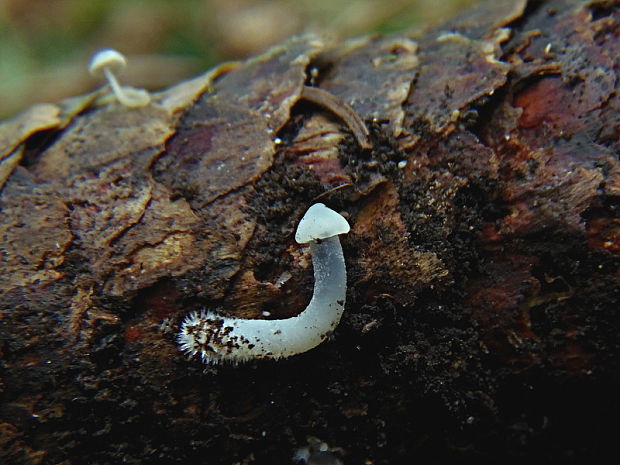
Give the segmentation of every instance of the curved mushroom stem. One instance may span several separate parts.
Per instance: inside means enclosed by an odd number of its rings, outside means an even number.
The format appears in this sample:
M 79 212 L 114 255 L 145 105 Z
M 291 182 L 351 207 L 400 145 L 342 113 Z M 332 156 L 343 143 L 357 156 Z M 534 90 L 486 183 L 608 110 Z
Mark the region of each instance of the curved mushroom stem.
M 122 104 L 129 107 L 138 107 L 147 105 L 150 101 L 150 94 L 145 89 L 137 89 L 130 87 L 121 87 L 113 72 L 108 68 L 104 68 L 103 72 L 111 87 L 116 97 L 119 101 Z
M 242 362 L 252 359 L 275 359 L 284 358 L 310 350 L 328 338 L 340 321 L 344 308 L 346 296 L 346 268 L 341 245 L 337 233 L 323 239 L 315 239 L 310 242 L 315 281 L 313 295 L 307 307 L 299 315 L 286 319 L 270 320 L 242 319 L 220 316 L 210 312 L 193 312 L 183 321 L 177 340 L 182 350 L 191 355 L 199 354 L 205 363 L 217 364 L 223 361 Z M 314 211 L 329 210 L 329 215 L 340 216 L 320 203 Z M 348 223 L 342 218 L 347 231 L 340 229 L 340 233 L 348 232 Z M 306 221 L 305 229 L 316 218 Z M 315 230 L 316 223 L 310 226 L 310 230 Z
M 208 312 L 195 312 L 189 315 L 183 323 L 178 338 L 181 349 L 191 355 L 199 354 L 205 363 L 215 364 L 225 361 L 236 363 L 252 359 L 283 358 L 305 352 L 315 347 L 328 338 L 338 324 L 343 313 L 346 296 L 346 269 L 342 250 L 338 236 L 310 243 L 315 280 L 313 296 L 305 310 L 297 316 L 286 319 L 272 320 L 242 319 L 219 316 Z

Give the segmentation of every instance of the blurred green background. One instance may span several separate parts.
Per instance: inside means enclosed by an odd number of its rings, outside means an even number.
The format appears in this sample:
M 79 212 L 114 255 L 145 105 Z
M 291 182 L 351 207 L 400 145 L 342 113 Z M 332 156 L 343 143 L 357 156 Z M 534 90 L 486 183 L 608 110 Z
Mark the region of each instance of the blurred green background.
M 353 37 L 373 32 L 392 32 L 438 21 L 474 3 L 478 0 L 150 0 L 0 0 L 0 119 L 8 117 L 35 102 L 50 102 L 89 91 L 102 84 L 89 76 L 86 69 L 91 54 L 99 48 L 110 47 L 120 50 L 129 57 L 129 65 L 121 79 L 122 83 L 154 90 L 199 73 L 222 61 L 243 58 L 254 55 L 294 34 L 310 31 L 329 34 L 338 39 Z

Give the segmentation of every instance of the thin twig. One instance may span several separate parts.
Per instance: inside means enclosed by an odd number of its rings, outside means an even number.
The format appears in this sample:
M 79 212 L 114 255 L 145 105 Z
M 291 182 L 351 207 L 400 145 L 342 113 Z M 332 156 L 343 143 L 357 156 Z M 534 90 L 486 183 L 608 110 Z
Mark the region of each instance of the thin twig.
M 300 97 L 303 99 L 321 106 L 329 110 L 347 124 L 362 149 L 368 149 L 372 148 L 369 138 L 369 132 L 365 124 L 350 106 L 332 94 L 322 89 L 308 86 L 304 86 Z

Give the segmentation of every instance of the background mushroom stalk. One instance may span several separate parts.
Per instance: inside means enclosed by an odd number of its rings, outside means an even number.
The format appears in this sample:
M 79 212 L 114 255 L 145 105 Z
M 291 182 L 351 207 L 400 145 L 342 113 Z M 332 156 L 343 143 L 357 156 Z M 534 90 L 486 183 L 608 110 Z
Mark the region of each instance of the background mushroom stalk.
M 150 95 L 146 90 L 133 88 L 128 86 L 120 86 L 115 76 L 109 68 L 105 68 L 103 71 L 105 76 L 109 83 L 116 97 L 119 101 L 122 104 L 129 107 L 138 107 L 147 105 L 150 101 Z

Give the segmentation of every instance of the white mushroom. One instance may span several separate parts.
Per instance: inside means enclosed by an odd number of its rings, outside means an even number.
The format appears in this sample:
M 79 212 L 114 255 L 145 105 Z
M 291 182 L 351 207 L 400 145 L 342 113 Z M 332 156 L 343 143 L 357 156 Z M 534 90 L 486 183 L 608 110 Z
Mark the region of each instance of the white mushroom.
M 115 73 L 120 73 L 126 66 L 127 62 L 125 57 L 118 51 L 111 49 L 104 49 L 95 53 L 92 58 L 89 67 L 90 74 L 97 77 L 105 76 L 119 102 L 124 105 L 130 107 L 138 107 L 147 105 L 150 101 L 150 95 L 148 91 L 127 86 L 120 86 L 116 78 Z
M 177 338 L 181 350 L 192 356 L 199 354 L 204 362 L 214 364 L 224 361 L 242 362 L 254 359 L 279 359 L 305 352 L 315 347 L 329 337 L 338 324 L 343 313 L 346 295 L 346 271 L 344 258 L 338 235 L 348 233 L 351 227 L 343 217 L 319 202 L 311 206 L 300 222 L 295 237 L 297 242 L 310 244 L 315 279 L 313 296 L 305 310 L 295 317 L 275 320 L 241 319 L 222 316 L 209 312 L 194 312 L 188 315 L 183 322 Z

